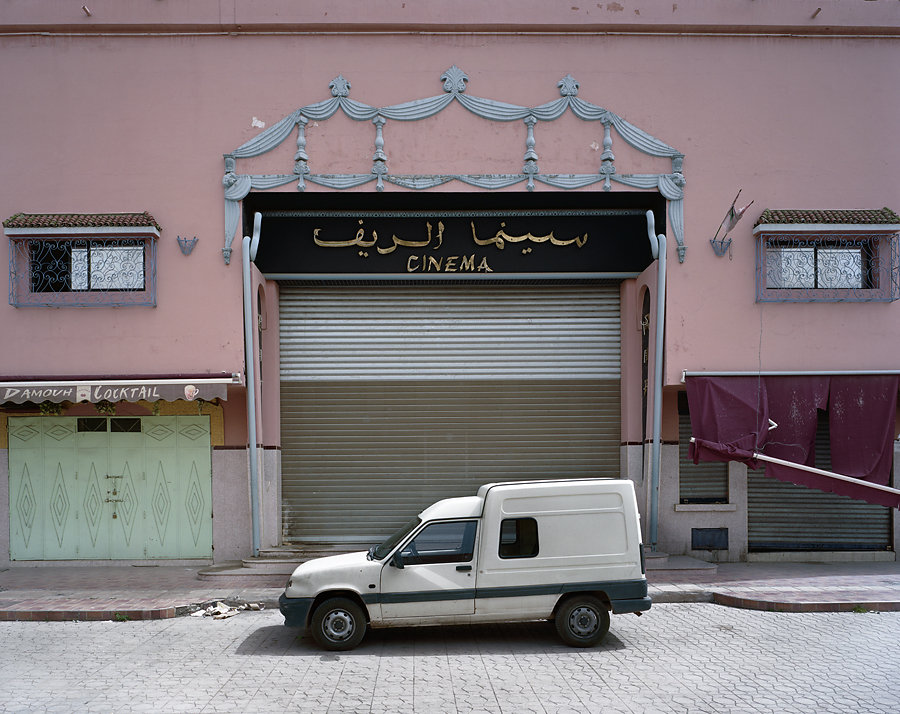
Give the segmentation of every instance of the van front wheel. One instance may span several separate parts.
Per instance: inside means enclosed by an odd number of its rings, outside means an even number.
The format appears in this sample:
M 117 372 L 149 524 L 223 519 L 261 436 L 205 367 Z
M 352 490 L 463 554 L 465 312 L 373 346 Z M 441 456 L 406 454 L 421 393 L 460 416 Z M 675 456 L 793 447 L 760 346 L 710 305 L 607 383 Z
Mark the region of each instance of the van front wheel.
M 610 622 L 609 612 L 600 600 L 592 596 L 574 596 L 561 605 L 555 617 L 555 623 L 558 634 L 565 644 L 575 647 L 590 647 L 599 643 L 609 630 Z
M 334 651 L 353 649 L 361 642 L 366 632 L 367 625 L 365 615 L 361 607 L 352 600 L 345 598 L 333 598 L 325 601 L 316 608 L 311 619 L 311 633 L 315 642 L 325 649 Z

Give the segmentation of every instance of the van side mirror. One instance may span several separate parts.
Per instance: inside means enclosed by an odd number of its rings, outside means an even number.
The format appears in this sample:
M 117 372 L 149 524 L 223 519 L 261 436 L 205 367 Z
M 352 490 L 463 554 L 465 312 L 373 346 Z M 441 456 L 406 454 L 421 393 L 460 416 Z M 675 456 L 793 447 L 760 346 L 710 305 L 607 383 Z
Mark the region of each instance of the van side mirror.
M 394 554 L 391 559 L 390 564 L 394 567 L 400 569 L 404 569 L 404 565 L 401 553 L 398 549 Z

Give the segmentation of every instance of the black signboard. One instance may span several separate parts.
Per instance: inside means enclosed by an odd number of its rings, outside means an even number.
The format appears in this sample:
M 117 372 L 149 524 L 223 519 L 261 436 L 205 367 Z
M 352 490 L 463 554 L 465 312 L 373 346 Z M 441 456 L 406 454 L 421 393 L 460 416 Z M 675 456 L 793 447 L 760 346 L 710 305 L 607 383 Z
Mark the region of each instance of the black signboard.
M 260 244 L 255 263 L 264 274 L 274 277 L 302 276 L 387 275 L 414 277 L 464 277 L 480 275 L 538 274 L 613 274 L 642 272 L 652 261 L 647 233 L 646 208 L 580 208 L 440 209 L 428 210 L 264 210 Z

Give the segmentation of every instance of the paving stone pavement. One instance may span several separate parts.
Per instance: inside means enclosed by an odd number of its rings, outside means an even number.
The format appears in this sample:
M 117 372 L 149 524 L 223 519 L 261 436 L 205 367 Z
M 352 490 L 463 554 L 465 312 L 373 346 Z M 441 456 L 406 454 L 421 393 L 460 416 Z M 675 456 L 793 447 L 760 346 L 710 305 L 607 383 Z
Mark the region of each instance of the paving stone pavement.
M 226 620 L 187 617 L 131 622 L 0 622 L 0 712 L 172 712 L 447 713 L 556 714 L 579 712 L 621 714 L 685 712 L 719 714 L 891 713 L 900 711 L 899 613 L 789 613 L 743 610 L 702 603 L 656 605 L 642 617 L 614 615 L 610 632 L 602 646 L 584 650 L 564 647 L 547 623 L 372 631 L 352 653 L 330 653 L 318 649 L 294 628 L 285 628 L 277 611 L 245 612 Z
M 256 602 L 276 608 L 286 575 L 246 578 L 224 577 L 213 580 L 198 580 L 198 567 L 176 566 L 92 566 L 60 565 L 32 567 L 17 564 L 0 571 L 0 620 L 109 620 L 117 616 L 133 619 L 163 619 L 183 614 L 196 604 L 218 600 Z M 723 563 L 711 574 L 679 574 L 680 570 L 648 571 L 649 591 L 654 603 L 711 602 L 742 608 L 793 612 L 871 610 L 900 612 L 900 561 L 883 562 L 809 563 Z

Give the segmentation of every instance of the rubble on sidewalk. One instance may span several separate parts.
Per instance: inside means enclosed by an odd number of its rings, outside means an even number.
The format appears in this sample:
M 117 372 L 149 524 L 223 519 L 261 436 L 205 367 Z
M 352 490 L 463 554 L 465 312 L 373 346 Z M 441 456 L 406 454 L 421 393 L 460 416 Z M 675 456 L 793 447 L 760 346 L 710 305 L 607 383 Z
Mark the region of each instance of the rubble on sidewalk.
M 242 611 L 261 611 L 266 607 L 259 603 L 250 603 L 238 601 L 215 601 L 210 603 L 203 603 L 192 607 L 192 611 L 189 613 L 191 617 L 211 617 L 217 620 L 227 619 L 236 615 Z

